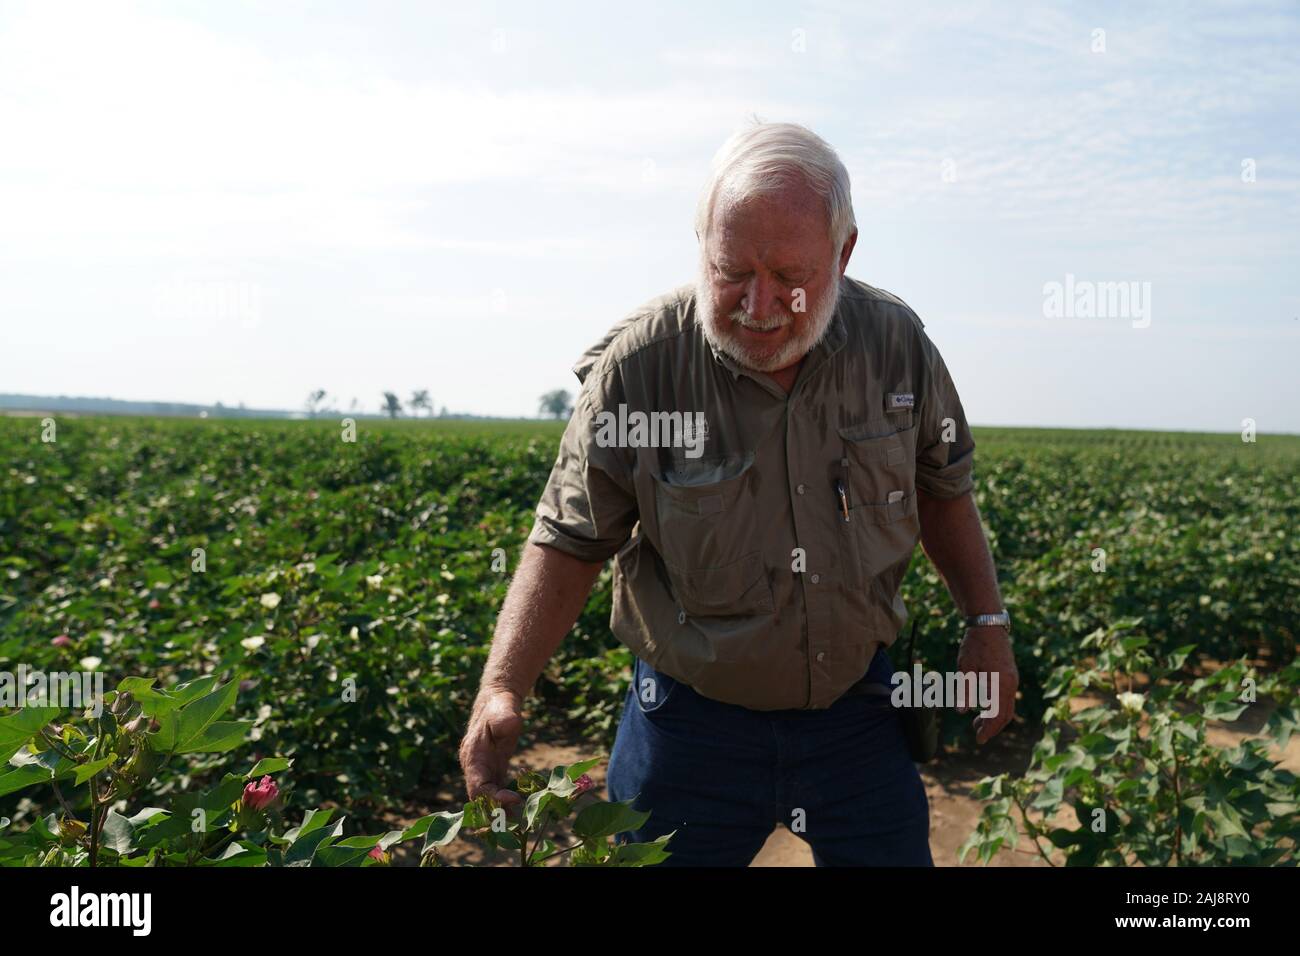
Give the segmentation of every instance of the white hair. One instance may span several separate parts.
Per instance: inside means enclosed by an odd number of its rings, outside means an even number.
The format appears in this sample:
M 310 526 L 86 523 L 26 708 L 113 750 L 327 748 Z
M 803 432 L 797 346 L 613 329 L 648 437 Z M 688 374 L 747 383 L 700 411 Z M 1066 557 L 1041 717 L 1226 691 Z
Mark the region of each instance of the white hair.
M 852 205 L 849 175 L 835 151 L 821 138 L 803 126 L 790 123 L 767 123 L 755 120 L 753 124 L 730 137 L 715 154 L 709 179 L 700 198 L 696 215 L 696 230 L 702 243 L 706 239 L 720 195 L 741 198 L 774 192 L 786 184 L 793 173 L 825 200 L 830 226 L 830 236 L 838 253 L 856 226 Z

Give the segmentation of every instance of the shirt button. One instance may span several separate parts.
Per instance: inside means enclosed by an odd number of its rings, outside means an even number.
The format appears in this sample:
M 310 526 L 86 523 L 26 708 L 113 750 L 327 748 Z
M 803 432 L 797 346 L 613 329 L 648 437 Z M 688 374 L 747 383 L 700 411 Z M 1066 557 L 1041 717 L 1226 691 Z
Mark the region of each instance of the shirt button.
M 813 584 L 818 584 L 820 581 L 820 575 L 816 573 L 811 575 L 811 580 Z
M 799 495 L 804 495 L 806 491 L 806 487 L 803 483 L 797 484 L 796 490 Z
M 825 656 L 825 652 L 819 652 L 816 657 L 816 661 L 820 662 L 824 661 Z
M 686 615 L 684 610 L 679 610 L 678 619 L 678 624 L 684 624 L 686 621 Z

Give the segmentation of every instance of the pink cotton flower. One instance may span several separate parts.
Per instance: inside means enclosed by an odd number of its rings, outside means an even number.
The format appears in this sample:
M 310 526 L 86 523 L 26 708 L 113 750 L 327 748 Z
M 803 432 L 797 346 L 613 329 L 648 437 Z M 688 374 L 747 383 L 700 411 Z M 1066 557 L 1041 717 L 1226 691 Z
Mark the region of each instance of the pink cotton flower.
M 151 599 L 148 605 L 149 609 L 157 609 L 160 607 L 160 603 L 158 599 L 154 598 L 155 599 Z
M 65 634 L 60 634 L 51 640 L 51 645 L 57 647 L 65 647 L 70 646 L 73 642 L 69 635 Z
M 584 773 L 574 781 L 575 785 L 575 797 L 594 789 L 595 784 L 589 775 Z
M 250 811 L 262 811 L 273 802 L 279 794 L 278 787 L 270 776 L 264 776 L 258 783 L 249 782 L 243 792 L 243 806 Z

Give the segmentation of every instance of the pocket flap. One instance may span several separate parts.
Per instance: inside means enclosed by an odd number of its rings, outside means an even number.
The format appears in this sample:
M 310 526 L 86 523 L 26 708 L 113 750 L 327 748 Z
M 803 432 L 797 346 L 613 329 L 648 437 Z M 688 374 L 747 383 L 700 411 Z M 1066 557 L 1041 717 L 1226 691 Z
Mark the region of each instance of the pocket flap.
M 874 421 L 838 428 L 840 436 L 849 443 L 853 453 L 864 459 L 878 460 L 892 466 L 900 465 L 905 462 L 907 454 L 898 429 L 888 422 Z
M 689 569 L 676 567 L 665 561 L 678 599 L 689 614 L 709 616 L 743 615 L 772 610 L 772 597 L 760 552 L 751 552 L 738 560 L 722 567 Z

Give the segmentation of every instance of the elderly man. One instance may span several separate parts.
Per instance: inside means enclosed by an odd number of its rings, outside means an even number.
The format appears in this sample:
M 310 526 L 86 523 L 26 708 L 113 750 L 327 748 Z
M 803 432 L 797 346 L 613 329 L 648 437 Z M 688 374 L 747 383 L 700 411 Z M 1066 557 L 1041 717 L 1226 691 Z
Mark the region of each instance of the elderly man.
M 972 495 L 973 442 L 948 370 L 915 314 L 897 297 L 844 276 L 857 236 L 847 171 L 827 143 L 796 124 L 757 124 L 729 139 L 717 155 L 696 216 L 701 268 L 696 282 L 650 302 L 619 323 L 575 368 L 583 385 L 508 595 L 460 753 L 468 790 L 513 805 L 519 796 L 503 786 L 522 725 L 521 703 L 579 613 L 604 562 L 614 556 L 612 631 L 637 657 L 609 768 L 609 795 L 651 812 L 637 842 L 673 831 L 668 865 L 747 865 L 779 822 L 808 841 L 818 865 L 930 865 L 927 799 L 904 739 L 899 711 L 862 688 L 888 683 L 893 670 L 885 653 L 907 617 L 898 590 L 918 539 L 968 621 L 957 669 L 999 677 L 997 715 L 975 718 L 977 740 L 984 743 L 1012 719 L 1017 676 L 993 563 Z

